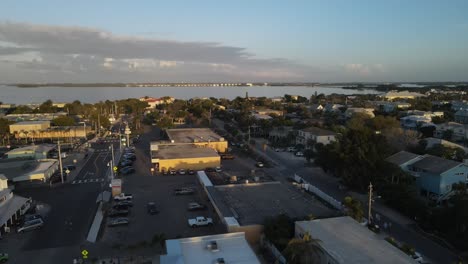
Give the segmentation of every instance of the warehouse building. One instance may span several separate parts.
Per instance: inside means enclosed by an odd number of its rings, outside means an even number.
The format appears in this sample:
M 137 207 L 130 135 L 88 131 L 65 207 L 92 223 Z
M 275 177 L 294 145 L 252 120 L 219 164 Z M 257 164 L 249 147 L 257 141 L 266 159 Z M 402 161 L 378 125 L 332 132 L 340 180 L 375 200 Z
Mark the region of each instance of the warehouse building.
M 212 148 L 188 144 L 159 143 L 161 144 L 151 144 L 151 161 L 156 171 L 160 172 L 164 170 L 166 171 L 170 169 L 183 169 L 202 170 L 208 167 L 215 167 L 220 166 L 221 159 L 217 152 Z
M 10 125 L 9 127 L 10 129 L 10 133 L 14 134 L 17 133 L 26 133 L 34 131 L 38 131 L 45 130 L 50 127 L 50 121 L 24 121 L 16 123 Z
M 183 129 L 167 129 L 166 132 L 171 143 L 182 144 L 190 144 L 202 147 L 209 147 L 216 150 L 217 152 L 222 153 L 226 152 L 228 147 L 228 143 L 225 139 L 214 132 L 208 128 L 185 128 Z

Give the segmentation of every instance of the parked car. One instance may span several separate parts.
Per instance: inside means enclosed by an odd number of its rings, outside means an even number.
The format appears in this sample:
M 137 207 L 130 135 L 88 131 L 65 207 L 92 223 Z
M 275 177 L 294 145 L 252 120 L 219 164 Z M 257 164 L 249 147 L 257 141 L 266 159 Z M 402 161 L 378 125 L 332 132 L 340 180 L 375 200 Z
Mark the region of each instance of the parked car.
M 123 204 L 116 204 L 112 206 L 113 209 L 118 210 L 129 210 L 131 206 Z
M 275 148 L 275 152 L 282 152 L 285 150 L 282 148 Z
M 124 167 L 132 166 L 133 165 L 133 161 L 125 159 L 124 159 L 120 161 L 119 166 L 119 167 L 123 168 Z
M 209 173 L 214 172 L 216 172 L 215 168 L 209 167 L 205 169 L 205 172 Z
M 188 223 L 190 227 L 211 226 L 213 225 L 213 222 L 211 218 L 207 218 L 202 216 L 198 216 L 198 217 L 192 219 L 188 219 Z
M 128 208 L 126 209 L 114 209 L 110 210 L 107 214 L 107 216 L 111 217 L 115 217 L 128 216 L 128 215 L 130 212 Z
M 132 167 L 128 166 L 123 168 L 120 170 L 120 173 L 124 175 L 128 175 L 134 173 L 135 171 L 136 170 Z
M 195 173 L 195 171 L 193 170 L 188 170 L 188 174 L 190 175 L 194 175 Z
M 120 194 L 113 197 L 114 201 L 130 200 L 134 199 L 133 198 L 132 194 L 126 193 L 120 193 Z
M 148 214 L 152 215 L 160 213 L 159 212 L 159 210 L 157 208 L 155 203 L 153 202 L 149 202 L 147 205 L 147 210 Z
M 9 255 L 6 253 L 0 253 L 0 263 L 6 263 L 9 259 Z
M 177 173 L 177 171 L 175 169 L 171 168 L 169 170 L 169 174 L 172 175 L 176 175 Z
M 219 172 L 223 172 L 222 171 L 221 167 L 217 167 L 216 166 L 215 171 L 219 173 Z
M 121 217 L 119 218 L 115 218 L 110 221 L 109 221 L 107 225 L 110 227 L 113 227 L 123 225 L 128 225 L 129 223 L 129 219 L 127 218 Z
M 116 205 L 120 205 L 129 207 L 133 207 L 133 202 L 130 200 L 122 200 L 124 201 L 120 201 L 115 204 Z
M 167 175 L 168 173 L 168 171 L 167 170 L 163 168 L 161 171 L 161 172 L 163 175 Z
M 264 167 L 264 163 L 259 161 L 260 162 L 258 162 L 254 165 L 259 168 L 263 168 Z
M 176 188 L 178 189 L 174 189 L 174 194 L 177 195 L 187 195 L 195 193 L 193 192 L 195 191 L 191 188 Z
M 188 208 L 186 208 L 190 211 L 202 210 L 206 209 L 206 206 L 202 204 L 200 204 L 196 202 L 193 202 L 188 204 Z
M 302 157 L 304 156 L 303 152 L 299 151 L 295 153 L 295 156 Z
M 36 219 L 31 221 L 30 221 L 27 223 L 26 223 L 17 229 L 18 234 L 19 233 L 23 233 L 24 232 L 42 228 L 44 224 L 44 221 L 41 219 Z
M 61 175 L 60 171 L 59 171 L 55 173 L 49 178 L 49 182 L 52 184 L 58 183 L 62 181 Z M 67 176 L 66 173 L 63 173 L 63 178 L 65 182 L 67 180 Z
M 179 175 L 185 175 L 186 173 L 185 169 L 179 169 Z
M 296 147 L 288 147 L 287 150 L 289 152 L 297 152 L 297 151 Z
M 221 156 L 221 159 L 227 160 L 231 160 L 235 158 L 234 155 L 230 154 L 225 153 L 227 154 L 223 154 L 219 155 Z
M 134 161 L 136 160 L 136 155 L 128 153 L 126 154 L 125 155 L 124 153 L 123 158 L 126 159 Z

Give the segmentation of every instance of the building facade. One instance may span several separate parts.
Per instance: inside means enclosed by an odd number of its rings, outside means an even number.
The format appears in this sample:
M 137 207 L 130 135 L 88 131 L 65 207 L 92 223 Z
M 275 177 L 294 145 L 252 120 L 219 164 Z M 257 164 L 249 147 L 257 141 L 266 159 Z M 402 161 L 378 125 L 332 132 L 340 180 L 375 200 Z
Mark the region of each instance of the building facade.
M 305 146 L 308 144 L 309 140 L 326 145 L 336 140 L 336 136 L 337 134 L 331 131 L 330 131 L 315 127 L 310 127 L 308 128 L 302 129 L 298 131 L 298 134 L 296 138 L 296 144 L 301 144 Z

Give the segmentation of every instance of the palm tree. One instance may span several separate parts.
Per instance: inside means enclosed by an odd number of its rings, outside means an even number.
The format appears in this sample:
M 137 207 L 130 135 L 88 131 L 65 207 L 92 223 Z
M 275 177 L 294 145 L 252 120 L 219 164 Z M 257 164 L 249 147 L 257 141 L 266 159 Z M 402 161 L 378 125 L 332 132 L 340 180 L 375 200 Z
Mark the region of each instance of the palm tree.
M 347 209 L 349 217 L 350 216 L 359 222 L 361 222 L 364 216 L 364 211 L 361 202 L 349 196 L 346 196 L 344 200 L 344 205 Z
M 319 253 L 322 251 L 319 244 L 320 240 L 312 238 L 310 234 L 307 231 L 302 238 L 294 238 L 290 240 L 286 248 L 284 249 L 283 254 L 287 258 L 288 263 L 293 264 L 297 264 L 308 263 L 306 264 L 320 263 L 320 257 Z

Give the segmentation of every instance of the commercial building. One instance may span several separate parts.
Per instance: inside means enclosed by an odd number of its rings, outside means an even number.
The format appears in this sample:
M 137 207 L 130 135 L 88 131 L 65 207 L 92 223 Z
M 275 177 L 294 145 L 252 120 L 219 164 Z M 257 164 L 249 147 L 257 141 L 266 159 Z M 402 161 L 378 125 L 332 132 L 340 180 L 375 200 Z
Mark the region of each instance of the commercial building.
M 169 169 L 182 169 L 203 170 L 208 167 L 216 167 L 220 166 L 221 160 L 219 154 L 213 149 L 209 147 L 192 144 L 185 144 L 165 143 L 161 142 L 158 144 L 152 144 L 155 142 L 151 142 L 151 161 L 155 169 L 159 172 L 163 170 L 167 171 Z
M 231 233 L 178 239 L 166 240 L 166 246 L 167 254 L 160 256 L 160 264 L 211 264 L 232 263 L 255 264 L 261 264 L 246 240 L 243 232 L 237 232 L 235 233 Z
M 4 175 L 0 174 L 0 239 L 4 233 L 11 232 L 11 227 L 19 217 L 27 212 L 31 205 L 31 200 L 14 194 L 12 189 L 8 188 L 7 184 L 8 180 Z
M 297 189 L 292 189 L 278 182 L 268 182 L 262 183 L 252 182 L 248 182 L 240 184 L 220 185 L 214 185 L 203 171 L 198 171 L 198 178 L 212 204 L 217 214 L 229 232 L 245 232 L 246 237 L 249 242 L 254 243 L 258 242 L 262 233 L 264 220 L 268 217 L 273 217 L 279 214 L 286 214 L 292 218 L 299 218 L 311 215 L 318 217 L 328 217 L 336 214 L 336 212 L 315 199 L 311 196 L 303 193 Z
M 30 132 L 35 131 L 45 130 L 50 127 L 50 121 L 24 121 L 20 122 L 9 125 L 10 133 L 12 134 L 21 133 L 25 134 Z
M 331 131 L 330 131 L 316 127 L 310 127 L 308 128 L 302 129 L 298 131 L 298 134 L 296 138 L 296 144 L 301 144 L 306 146 L 309 140 L 311 140 L 315 142 L 316 143 L 321 143 L 325 145 L 330 143 L 336 140 L 336 136 L 337 134 Z
M 27 121 L 51 121 L 56 118 L 61 116 L 65 116 L 69 114 L 66 112 L 58 112 L 56 113 L 40 113 L 20 114 L 9 114 L 4 117 L 10 121 L 16 122 Z
M 15 182 L 28 181 L 37 180 L 45 182 L 51 177 L 53 173 L 59 169 L 59 162 L 54 159 L 44 159 L 39 161 L 33 160 L 19 160 L 8 162 L 0 162 L 0 173 L 4 174 L 10 181 Z
M 403 99 L 413 99 L 421 97 L 426 97 L 426 95 L 414 92 L 404 91 L 399 91 L 401 92 L 395 91 L 391 91 L 381 95 L 381 97 L 382 97 L 388 100 Z
M 5 158 L 10 159 L 15 159 L 19 158 L 24 159 L 47 159 L 49 152 L 56 148 L 56 145 L 52 144 L 42 144 L 40 145 L 35 145 L 18 148 L 9 151 L 4 154 Z
M 316 263 L 334 264 L 355 263 L 378 264 L 392 264 L 396 263 L 403 264 L 414 264 L 415 262 L 412 258 L 383 239 L 383 237 L 379 236 L 357 222 L 348 215 L 343 217 L 338 217 L 308 221 L 299 221 L 295 222 L 295 237 L 302 238 L 309 236 L 318 240 L 318 245 L 321 250 L 316 251 L 319 259 Z
M 214 132 L 208 128 L 185 128 L 183 129 L 167 129 L 166 132 L 168 136 L 171 143 L 182 144 L 191 144 L 197 146 L 204 147 L 208 147 L 216 150 L 217 152 L 222 153 L 226 152 L 228 147 L 228 143 L 225 139 Z

